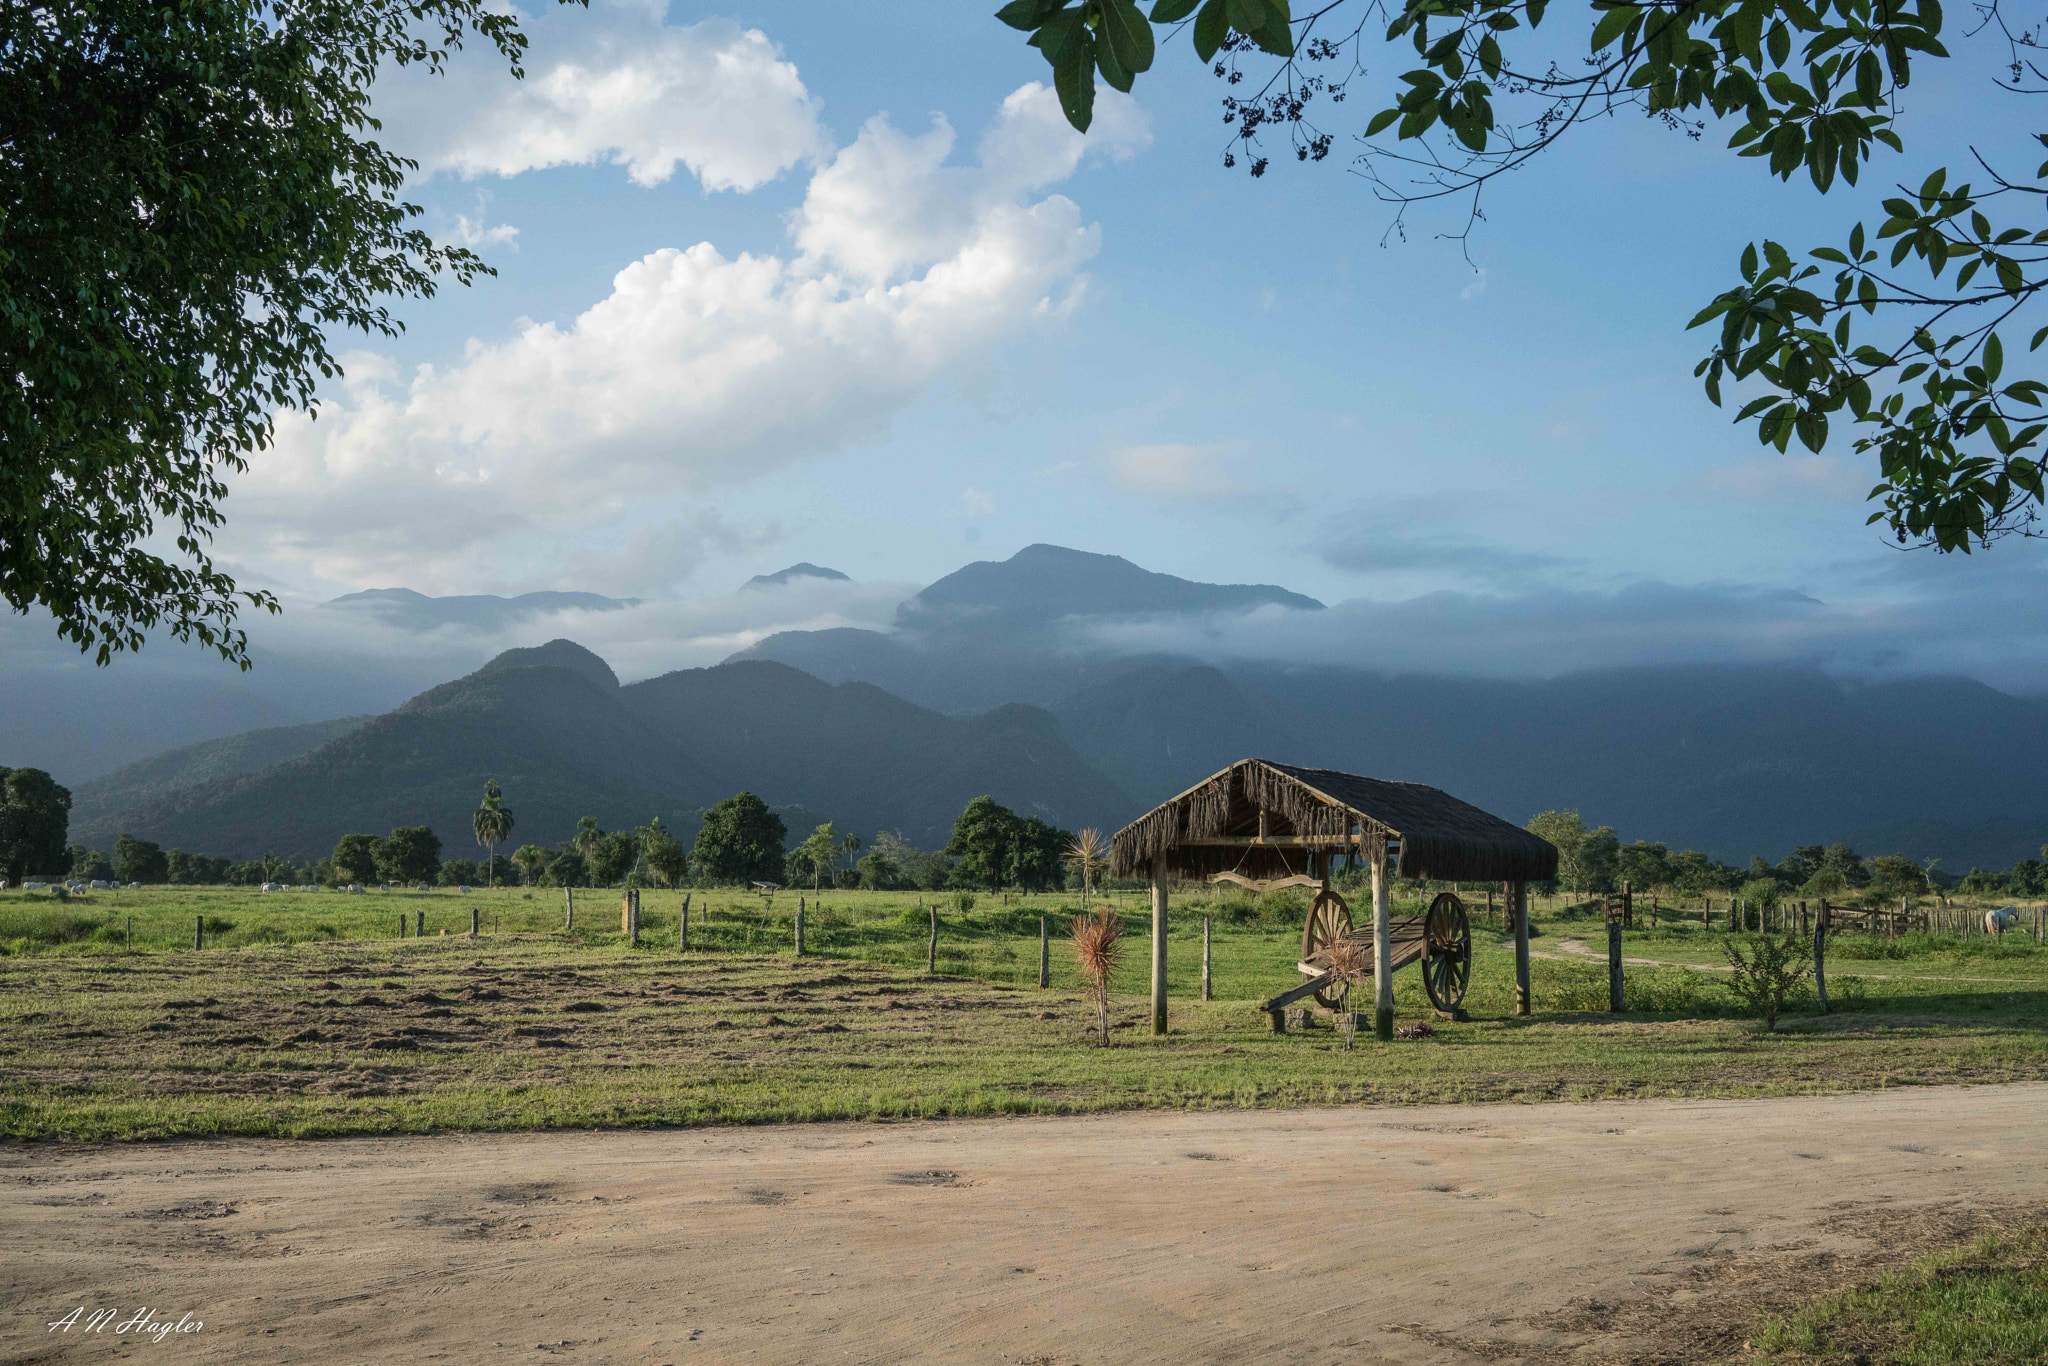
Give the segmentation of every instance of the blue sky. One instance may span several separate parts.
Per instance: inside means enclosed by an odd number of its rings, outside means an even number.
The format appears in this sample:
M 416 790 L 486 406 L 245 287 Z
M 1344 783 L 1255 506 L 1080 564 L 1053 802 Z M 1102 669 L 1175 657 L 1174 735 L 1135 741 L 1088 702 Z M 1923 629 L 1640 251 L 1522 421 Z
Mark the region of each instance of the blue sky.
M 649 598 L 659 609 L 601 627 L 628 676 L 711 659 L 777 626 L 883 622 L 901 593 L 973 560 L 1052 540 L 1200 580 L 1276 582 L 1351 609 L 1323 622 L 1204 633 L 1212 651 L 1293 649 L 1393 667 L 1552 673 L 1581 665 L 1724 657 L 1814 659 L 1841 673 L 1966 672 L 2018 691 L 2048 689 L 2039 546 L 2012 542 L 1964 563 L 1897 553 L 1863 525 L 1871 474 L 1845 450 L 1777 458 L 1705 401 L 1690 373 L 1706 342 L 1683 322 L 1732 279 L 1742 244 L 1767 232 L 1801 247 L 1834 240 L 1888 183 L 1957 156 L 1972 126 L 2004 112 L 1987 84 L 1997 52 L 1957 38 L 1958 60 L 1914 84 L 1900 123 L 1912 154 L 1885 158 L 1857 194 L 1782 185 L 1724 151 L 1725 129 L 1695 142 L 1634 117 L 1599 125 L 1493 190 L 1467 255 L 1435 235 L 1460 223 L 1457 211 L 1411 214 L 1406 241 L 1388 241 L 1391 213 L 1347 167 L 1348 140 L 1404 61 L 1374 46 L 1323 166 L 1278 159 L 1262 181 L 1221 167 L 1220 88 L 1177 37 L 1130 101 L 1108 99 L 1085 149 L 1056 123 L 1038 55 L 974 4 L 671 5 L 592 0 L 591 9 L 535 13 L 525 89 L 476 52 L 445 81 L 396 80 L 379 95 L 391 140 L 427 163 L 413 194 L 434 231 L 477 240 L 499 277 L 403 308 L 411 329 L 398 343 L 363 342 L 318 424 L 285 423 L 278 450 L 236 485 L 221 559 L 284 594 L 296 620 L 258 632 L 285 649 L 315 603 L 354 589 L 401 584 L 432 593 L 581 589 Z M 837 567 L 861 582 L 841 591 L 736 599 L 744 578 L 800 559 Z

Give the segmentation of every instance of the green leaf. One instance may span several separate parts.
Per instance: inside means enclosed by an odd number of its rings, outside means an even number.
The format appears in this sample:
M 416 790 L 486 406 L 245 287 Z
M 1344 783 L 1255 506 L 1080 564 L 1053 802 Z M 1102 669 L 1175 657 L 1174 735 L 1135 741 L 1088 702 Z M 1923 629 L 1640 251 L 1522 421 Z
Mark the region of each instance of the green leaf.
M 1401 110 L 1397 108 L 1382 109 L 1373 116 L 1366 126 L 1364 136 L 1369 137 L 1376 136 L 1401 116 Z
M 1041 26 L 1046 15 L 1065 4 L 1067 0 L 1012 0 L 996 12 L 994 18 L 1020 31 L 1033 32 Z
M 1591 38 L 1590 51 L 1598 52 L 1613 43 L 1627 28 L 1636 17 L 1637 11 L 1631 6 L 1623 5 L 1605 11 L 1595 26 Z
M 1266 25 L 1270 13 L 1265 0 L 1227 0 L 1230 23 L 1239 31 L 1248 34 Z
M 1093 36 L 1084 30 L 1081 36 L 1069 44 L 1062 54 L 1062 61 L 1054 69 L 1054 85 L 1064 114 L 1075 129 L 1085 133 L 1091 124 L 1095 87 L 1095 42 Z
M 1132 0 L 1101 0 L 1101 24 L 1116 61 L 1124 70 L 1134 75 L 1149 70 L 1154 54 L 1154 42 L 1150 24 Z
M 1114 43 L 1100 38 L 1096 45 L 1096 61 L 1103 80 L 1113 88 L 1128 94 L 1134 82 L 1134 74 L 1125 67 L 1116 52 Z
M 1985 342 L 1982 355 L 1987 384 L 1995 383 L 2002 371 L 2003 363 L 2003 355 L 2002 342 L 1996 333 L 1991 333 Z
M 1157 0 L 1150 15 L 1151 22 L 1159 24 L 1177 23 L 1195 11 L 1201 0 Z
M 1227 10 L 1227 0 L 1205 0 L 1193 26 L 1193 41 L 1199 59 L 1205 63 L 1211 61 L 1227 37 L 1230 25 Z

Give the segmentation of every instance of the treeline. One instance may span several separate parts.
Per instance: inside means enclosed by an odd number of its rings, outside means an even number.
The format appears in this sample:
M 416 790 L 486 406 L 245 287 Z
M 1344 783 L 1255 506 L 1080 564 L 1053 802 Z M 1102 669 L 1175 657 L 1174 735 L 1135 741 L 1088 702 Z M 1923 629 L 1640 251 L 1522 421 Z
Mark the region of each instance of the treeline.
M 1774 901 L 1781 898 L 1886 899 L 1953 889 L 1980 895 L 2048 896 L 2048 864 L 2036 859 L 2023 860 L 2004 872 L 1973 870 L 1960 877 L 1940 871 L 1934 859 L 1923 864 L 1896 853 L 1865 858 L 1845 843 L 1800 846 L 1774 864 L 1757 855 L 1744 868 L 1720 862 L 1697 850 L 1671 851 L 1665 843 L 1642 840 L 1622 844 L 1612 826 L 1587 827 L 1576 810 L 1550 811 L 1533 816 L 1527 827 L 1559 849 L 1559 877 L 1545 889 L 1585 893 L 1612 893 L 1625 881 L 1638 890 L 1661 888 L 1692 894 L 1722 892 L 1752 900 Z

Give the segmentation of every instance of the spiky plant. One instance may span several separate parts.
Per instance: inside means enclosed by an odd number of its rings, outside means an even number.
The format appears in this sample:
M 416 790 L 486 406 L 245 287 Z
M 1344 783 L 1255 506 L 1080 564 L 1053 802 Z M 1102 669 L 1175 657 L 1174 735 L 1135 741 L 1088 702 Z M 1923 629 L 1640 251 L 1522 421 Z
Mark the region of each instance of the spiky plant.
M 1349 998 L 1353 985 L 1370 974 L 1372 960 L 1367 946 L 1357 939 L 1343 938 L 1334 941 L 1318 951 L 1313 963 L 1330 975 L 1332 985 L 1339 1000 L 1339 1017 L 1344 1025 L 1347 1051 L 1353 1047 L 1356 1025 L 1356 1013 L 1350 1009 Z
M 1123 955 L 1126 933 L 1122 919 L 1108 910 L 1099 910 L 1093 913 L 1077 916 L 1073 923 L 1071 934 L 1077 964 L 1095 1003 L 1101 1045 L 1106 1047 L 1110 1044 L 1108 1009 L 1111 976 Z
M 1079 870 L 1083 882 L 1081 904 L 1084 912 L 1094 876 L 1108 862 L 1109 844 L 1099 830 L 1091 827 L 1082 830 L 1070 840 L 1062 859 L 1067 864 Z

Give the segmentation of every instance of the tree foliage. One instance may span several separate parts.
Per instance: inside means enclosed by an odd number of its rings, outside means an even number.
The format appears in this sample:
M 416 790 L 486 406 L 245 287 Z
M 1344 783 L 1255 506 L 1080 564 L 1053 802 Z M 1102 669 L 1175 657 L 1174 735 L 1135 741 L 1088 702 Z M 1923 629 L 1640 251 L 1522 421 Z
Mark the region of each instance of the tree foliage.
M 113 862 L 115 878 L 125 883 L 163 884 L 169 881 L 169 865 L 167 856 L 158 844 L 123 833 L 117 837 Z
M 17 884 L 26 877 L 60 876 L 68 870 L 67 840 L 71 793 L 42 769 L 25 768 L 0 768 L 0 875 Z
M 351 833 L 343 836 L 338 840 L 330 857 L 338 879 L 346 883 L 359 884 L 376 880 L 378 873 L 378 857 L 381 840 L 375 835 L 364 833 Z
M 765 803 L 749 791 L 743 791 L 707 809 L 692 848 L 692 860 L 705 878 L 713 882 L 736 883 L 779 880 L 782 876 L 787 829 L 782 819 L 769 810 Z
M 39 604 L 55 617 L 60 634 L 105 663 L 159 625 L 248 667 L 240 608 L 278 610 L 271 593 L 240 590 L 206 553 L 232 475 L 271 443 L 279 410 L 313 411 L 318 381 L 341 373 L 328 341 L 337 330 L 390 336 L 402 329 L 390 301 L 431 296 L 444 275 L 465 283 L 490 269 L 468 250 L 434 244 L 400 194 L 415 164 L 380 144 L 368 96 L 381 67 L 419 66 L 437 72 L 471 34 L 494 47 L 517 77 L 525 41 L 510 10 L 478 0 L 179 0 L 0 6 L 0 345 L 8 368 L 0 408 L 0 597 L 19 612 Z M 169 559 L 149 547 L 166 530 L 176 546 Z
M 1699 139 L 1713 123 L 1731 151 L 1783 182 L 1801 176 L 1819 194 L 1858 180 L 1882 150 L 1905 152 L 1892 115 L 1919 62 L 1947 57 L 1950 32 L 1940 0 L 1593 0 L 1542 32 L 1550 0 L 1326 0 L 1296 9 L 1288 0 L 1156 0 L 1145 23 L 1130 0 L 1012 0 L 996 16 L 1023 31 L 1050 64 L 1069 122 L 1089 126 L 1095 76 L 1123 91 L 1153 62 L 1152 25 L 1186 27 L 1196 56 L 1226 82 L 1224 163 L 1264 175 L 1277 137 L 1304 163 L 1325 160 L 1335 139 L 1316 122 L 1368 80 L 1367 46 L 1384 43 L 1398 73 L 1367 101 L 1354 166 L 1401 222 L 1411 205 L 1447 199 L 1464 209 L 1463 239 L 1481 219 L 1484 189 L 1596 120 L 1622 112 L 1656 119 L 1675 133 Z M 1782 454 L 1793 440 L 1818 453 L 1847 425 L 1852 448 L 1876 467 L 1872 514 L 1898 542 L 1964 553 L 2014 531 L 2034 534 L 2044 495 L 2044 382 L 2008 373 L 2010 353 L 2048 341 L 2040 295 L 2048 283 L 2048 229 L 2039 225 L 2048 167 L 2021 168 L 1973 146 L 1964 171 L 1936 165 L 1899 184 L 1879 219 L 1801 253 L 1767 237 L 1742 251 L 1736 279 L 1691 320 L 1715 338 L 1695 372 L 1715 405 L 1729 382 L 1745 387 L 1737 420 Z M 1995 0 L 1981 0 L 1966 34 L 1998 45 L 1999 89 L 2020 96 L 2048 93 L 2036 31 L 2012 29 Z M 1561 23 L 1583 32 L 1584 55 L 1561 61 L 1554 37 Z
M 441 860 L 441 841 L 428 826 L 394 828 L 378 845 L 376 851 L 377 871 L 389 881 L 405 883 L 431 883 L 436 878 Z

